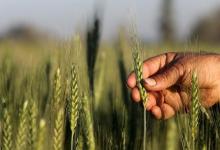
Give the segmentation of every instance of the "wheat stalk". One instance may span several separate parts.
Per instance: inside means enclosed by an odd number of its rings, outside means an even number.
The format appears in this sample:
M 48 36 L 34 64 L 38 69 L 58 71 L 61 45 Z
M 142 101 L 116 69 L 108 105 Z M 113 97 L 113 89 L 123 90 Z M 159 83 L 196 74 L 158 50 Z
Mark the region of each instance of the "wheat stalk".
M 177 131 L 177 127 L 174 120 L 169 120 L 167 126 L 168 126 L 167 130 L 166 141 L 166 149 L 172 150 L 176 150 L 177 149 L 177 145 L 175 144 L 178 142 L 177 138 L 178 140 L 178 135 L 176 131 Z
M 137 85 L 139 89 L 140 93 L 141 99 L 143 102 L 144 107 L 147 102 L 148 98 L 147 99 L 147 94 L 146 90 L 141 83 L 141 82 L 143 78 L 143 64 L 140 58 L 140 54 L 139 53 L 141 49 L 140 42 L 138 39 L 137 34 L 136 28 L 136 24 L 132 24 L 131 29 L 131 33 L 132 51 L 134 67 L 134 69 L 136 77 Z
M 5 150 L 12 150 L 12 145 L 13 141 L 12 138 L 13 140 L 12 135 L 12 123 L 11 114 L 10 114 L 8 109 L 6 108 L 4 108 L 3 116 L 3 120 L 2 135 L 2 149 Z
M 58 112 L 55 120 L 54 134 L 53 137 L 53 149 L 56 150 L 61 150 L 63 149 L 64 135 L 64 109 L 61 108 Z
M 18 130 L 16 138 L 16 150 L 24 150 L 26 148 L 27 140 L 28 140 L 27 138 L 28 120 L 28 101 L 25 101 L 21 110 L 20 113 L 19 123 Z
M 204 115 L 205 113 L 206 118 L 211 121 L 212 121 L 209 113 L 207 109 L 200 104 L 200 110 Z
M 191 134 L 188 132 L 190 132 L 189 129 L 188 124 L 189 126 L 189 120 L 190 122 L 188 115 L 189 114 L 183 115 L 182 112 L 177 112 L 176 120 L 177 124 L 177 127 L 180 135 L 180 139 L 182 146 L 183 149 L 186 150 L 190 150 L 190 142 L 189 138 Z
M 134 36 L 132 40 L 133 44 L 132 50 L 133 52 L 132 51 L 134 65 L 134 69 L 136 77 L 137 86 L 139 90 L 141 99 L 143 103 L 144 108 L 146 104 L 148 100 L 147 90 L 146 92 L 146 90 L 141 83 L 141 82 L 143 78 L 143 64 L 140 58 L 140 56 L 138 52 L 139 50 L 140 52 L 140 45 L 138 40 L 134 32 Z M 143 150 L 146 150 L 146 142 L 145 144 L 146 140 L 146 111 L 147 110 L 143 109 L 144 125 L 143 143 Z
M 95 140 L 94 135 L 93 122 L 91 113 L 90 109 L 91 110 L 89 101 L 86 95 L 84 93 L 82 96 L 82 105 L 83 113 L 84 125 L 83 129 L 86 137 L 86 142 L 89 150 L 95 150 Z
M 70 87 L 71 85 L 71 90 L 70 95 L 71 93 L 70 102 L 70 124 L 72 133 L 71 138 L 71 148 L 73 148 L 73 139 L 77 125 L 79 116 L 79 93 L 78 80 L 78 76 L 77 74 L 75 65 L 72 65 L 71 70 L 71 80 Z

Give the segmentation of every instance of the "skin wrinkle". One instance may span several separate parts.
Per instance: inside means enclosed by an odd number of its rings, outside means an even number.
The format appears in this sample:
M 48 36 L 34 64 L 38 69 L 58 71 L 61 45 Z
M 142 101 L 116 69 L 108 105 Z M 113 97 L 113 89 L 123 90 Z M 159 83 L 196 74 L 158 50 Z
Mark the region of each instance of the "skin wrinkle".
M 147 59 L 144 63 L 143 73 L 145 72 L 146 77 L 150 75 L 150 78 L 155 79 L 157 83 L 156 85 L 151 87 L 145 83 L 144 86 L 151 95 L 152 93 L 151 99 L 152 97 L 149 111 L 151 111 L 155 117 L 159 119 L 162 115 L 166 119 L 172 116 L 172 110 L 178 111 L 182 109 L 186 111 L 183 112 L 188 112 L 190 99 L 191 99 L 191 77 L 193 72 L 196 71 L 198 75 L 200 92 L 201 96 L 201 102 L 205 107 L 209 107 L 213 105 L 219 101 L 220 95 L 220 71 L 215 68 L 220 68 L 220 55 L 215 54 L 211 54 L 185 53 L 166 53 L 158 56 Z M 135 83 L 133 76 L 131 81 L 130 77 L 128 80 L 128 87 L 130 87 L 132 91 L 132 98 L 136 99 L 135 101 L 139 101 L 137 98 L 139 99 L 138 90 L 134 88 L 132 84 Z
M 146 70 L 147 71 L 143 72 L 143 77 L 148 76 L 149 76 L 150 69 L 149 71 L 149 69 L 146 65 L 145 63 L 143 66 L 143 68 L 145 68 Z M 145 65 L 145 66 L 144 67 L 144 65 Z M 144 74 L 145 73 L 147 74 Z M 143 70 L 144 70 L 144 69 L 143 69 Z
M 162 105 L 164 102 L 164 97 L 163 93 L 162 95 L 163 91 L 160 91 L 159 94 L 158 98 L 159 97 L 157 101 L 158 103 L 157 102 L 158 106 L 162 106 Z
M 182 82 L 184 82 L 184 74 L 186 74 L 186 71 L 185 66 L 180 60 L 179 65 L 179 71 L 180 77 L 177 83 L 178 84 Z
M 189 93 L 189 89 L 184 88 L 186 89 L 184 91 L 183 88 L 180 87 L 177 91 L 178 91 L 181 101 L 183 107 L 186 107 L 188 105 L 189 101 L 188 102 L 189 97 L 187 96 L 190 95 L 186 93 Z
M 182 107 L 182 103 L 179 93 L 176 92 L 174 93 L 176 98 L 175 97 L 176 101 L 174 101 L 175 103 L 174 102 L 175 106 L 174 104 L 173 108 L 176 112 L 177 111 Z
M 178 78 L 175 78 L 180 76 L 179 71 L 179 67 L 175 65 L 173 65 L 169 70 L 167 69 L 163 70 L 163 72 L 158 73 L 160 74 L 155 74 L 157 75 L 150 77 L 153 78 L 157 81 L 159 80 L 162 81 L 163 79 L 163 82 L 167 82 L 171 84 L 172 82 L 172 84 L 178 81 Z M 170 78 L 170 76 L 173 76 L 173 78 Z
M 200 90 L 201 96 L 201 102 L 203 106 L 207 108 L 212 106 L 217 102 L 212 101 L 215 99 L 216 95 L 216 93 L 214 93 L 212 89 L 202 89 Z
M 175 54 L 172 59 L 172 56 L 173 55 L 167 53 L 165 54 L 166 56 L 165 61 L 162 66 L 160 61 L 160 68 L 158 72 L 157 73 L 157 74 L 161 74 L 166 70 L 171 67 L 173 66 L 171 65 L 174 65 L 176 61 L 175 59 L 176 55 Z
M 163 68 L 165 64 L 164 59 L 165 59 L 166 62 L 166 55 L 163 55 L 163 57 L 160 58 L 159 69 Z M 162 62 L 164 62 L 162 66 Z M 164 57 L 165 57 L 165 58 Z
M 165 53 L 165 58 L 166 56 L 165 60 L 165 64 L 166 64 L 170 63 L 168 61 L 169 57 L 168 53 Z

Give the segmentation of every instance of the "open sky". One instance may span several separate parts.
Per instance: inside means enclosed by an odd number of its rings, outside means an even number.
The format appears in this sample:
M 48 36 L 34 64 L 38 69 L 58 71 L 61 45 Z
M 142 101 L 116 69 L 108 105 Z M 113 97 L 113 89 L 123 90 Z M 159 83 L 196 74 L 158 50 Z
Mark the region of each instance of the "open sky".
M 149 40 L 157 40 L 159 37 L 159 33 L 158 29 L 161 12 L 161 5 L 163 0 L 92 0 L 18 0 L 0 0 L 0 33 L 4 32 L 13 25 L 18 24 L 30 24 L 43 30 L 48 31 L 59 37 L 69 38 L 77 29 L 83 30 L 93 15 L 94 9 L 97 4 L 103 8 L 102 16 L 104 21 L 103 26 L 103 32 L 102 37 L 107 40 L 117 34 L 118 27 L 123 24 L 128 24 L 131 20 L 131 15 L 136 16 L 137 23 L 139 34 L 142 37 Z M 207 15 L 214 10 L 218 8 L 220 9 L 220 0 L 174 0 L 173 8 L 174 8 L 173 14 L 178 38 L 185 38 L 189 33 L 193 26 L 202 16 Z

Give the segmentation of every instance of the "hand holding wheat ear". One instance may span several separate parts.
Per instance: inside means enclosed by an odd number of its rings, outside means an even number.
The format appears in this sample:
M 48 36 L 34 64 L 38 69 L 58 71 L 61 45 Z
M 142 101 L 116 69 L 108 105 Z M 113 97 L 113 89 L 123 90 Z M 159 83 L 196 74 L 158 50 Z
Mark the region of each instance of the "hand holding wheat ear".
M 185 106 L 187 109 L 190 99 L 190 93 L 192 72 L 196 71 L 199 81 L 198 85 L 199 87 L 201 99 L 201 104 L 205 107 L 209 107 L 213 105 L 219 101 L 220 97 L 220 55 L 216 54 L 210 54 L 188 53 L 167 53 L 147 59 L 143 64 L 143 83 L 144 87 L 148 90 L 148 102 L 145 108 L 149 111 L 151 111 L 154 116 L 159 119 L 162 118 L 167 119 L 171 117 L 179 110 Z M 129 76 L 127 82 L 128 85 L 131 90 L 131 96 L 134 101 L 139 102 L 141 98 L 138 89 L 134 71 Z

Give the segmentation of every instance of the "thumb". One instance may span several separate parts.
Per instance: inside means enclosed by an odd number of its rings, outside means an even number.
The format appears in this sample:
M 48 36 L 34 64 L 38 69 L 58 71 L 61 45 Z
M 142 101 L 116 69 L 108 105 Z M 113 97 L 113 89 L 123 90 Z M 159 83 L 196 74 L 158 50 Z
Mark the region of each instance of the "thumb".
M 143 82 L 144 87 L 148 90 L 157 91 L 163 90 L 172 86 L 178 81 L 183 74 L 183 70 L 180 65 L 175 65 L 169 68 L 168 68 L 161 73 L 154 75 L 149 78 L 144 79 Z

